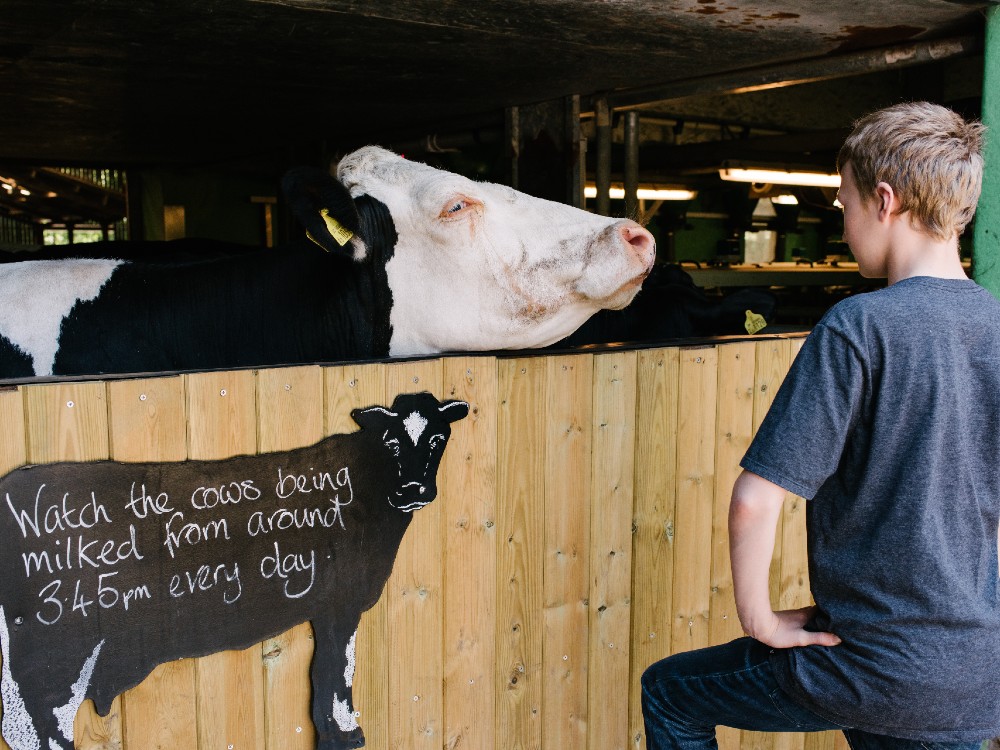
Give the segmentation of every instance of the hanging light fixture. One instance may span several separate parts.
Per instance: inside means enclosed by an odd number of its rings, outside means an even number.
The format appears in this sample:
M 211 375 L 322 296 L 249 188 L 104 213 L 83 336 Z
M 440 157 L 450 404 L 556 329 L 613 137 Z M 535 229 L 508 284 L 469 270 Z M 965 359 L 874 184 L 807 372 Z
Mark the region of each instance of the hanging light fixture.
M 637 192 L 637 199 L 644 200 L 684 201 L 694 199 L 697 195 L 696 191 L 680 188 L 664 188 L 652 187 L 638 187 Z M 624 199 L 625 195 L 624 188 L 620 185 L 612 185 L 609 190 L 609 198 L 614 199 Z M 596 184 L 587 184 L 583 193 L 585 198 L 596 198 L 597 194 Z
M 768 184 L 839 188 L 840 184 L 840 175 L 803 169 L 794 169 L 772 165 L 751 165 L 734 162 L 724 162 L 719 171 L 720 178 L 727 181 Z

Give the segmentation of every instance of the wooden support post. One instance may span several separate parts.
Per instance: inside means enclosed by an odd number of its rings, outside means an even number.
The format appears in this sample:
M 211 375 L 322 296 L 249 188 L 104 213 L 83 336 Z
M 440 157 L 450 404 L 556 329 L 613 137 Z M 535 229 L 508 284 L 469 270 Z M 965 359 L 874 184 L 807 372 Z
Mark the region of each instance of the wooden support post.
M 509 108 L 507 112 L 507 134 L 510 160 L 510 184 L 517 189 L 534 196 L 571 205 L 582 205 L 581 134 L 579 124 L 579 97 L 574 96 L 530 105 Z
M 274 208 L 277 203 L 277 198 L 274 196 L 251 196 L 250 201 L 255 204 L 259 204 L 263 206 L 262 228 L 265 248 L 273 248 L 275 244 L 274 237 Z
M 976 281 L 1000 299 L 1000 227 L 1000 123 L 1000 8 L 994 6 L 986 11 L 985 67 L 982 88 L 982 122 L 992 129 L 987 134 L 987 146 L 985 152 L 985 168 L 982 193 L 978 206 L 975 222 L 973 250 L 973 273 Z

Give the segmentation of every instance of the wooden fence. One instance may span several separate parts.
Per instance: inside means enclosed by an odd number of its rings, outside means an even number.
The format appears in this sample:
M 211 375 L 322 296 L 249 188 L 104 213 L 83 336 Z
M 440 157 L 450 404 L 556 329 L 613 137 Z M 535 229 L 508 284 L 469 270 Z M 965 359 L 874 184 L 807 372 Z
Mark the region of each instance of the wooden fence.
M 188 374 L 144 379 L 26 385 L 0 392 L 0 472 L 23 464 L 70 460 L 170 461 L 289 449 L 315 442 L 328 433 L 353 431 L 352 407 L 391 403 L 397 393 L 423 390 L 471 402 L 471 416 L 456 424 L 443 461 L 438 500 L 416 513 L 382 598 L 361 620 L 355 700 L 370 749 L 637 750 L 645 747 L 637 683 L 644 667 L 669 653 L 726 641 L 741 634 L 733 603 L 726 539 L 726 512 L 739 461 L 802 340 L 778 337 L 713 345 L 520 358 L 462 357 L 395 363 Z M 309 713 L 311 630 L 307 623 L 250 649 L 161 665 L 141 685 L 118 698 L 106 720 L 96 716 L 88 700 L 76 716 L 77 749 L 311 750 L 315 739 Z M 785 505 L 772 572 L 773 603 L 784 608 L 808 604 L 803 501 L 792 497 Z M 832 750 L 842 742 L 834 735 L 770 735 L 721 730 L 723 749 Z

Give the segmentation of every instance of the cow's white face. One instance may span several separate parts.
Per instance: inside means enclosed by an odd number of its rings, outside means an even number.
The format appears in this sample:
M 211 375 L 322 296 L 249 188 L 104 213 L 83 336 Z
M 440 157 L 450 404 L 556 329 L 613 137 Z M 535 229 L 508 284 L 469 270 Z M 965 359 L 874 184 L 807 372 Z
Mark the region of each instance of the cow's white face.
M 365 193 L 387 205 L 399 236 L 394 253 L 386 268 L 393 296 L 391 356 L 407 356 L 437 351 L 533 348 L 549 345 L 570 334 L 599 308 L 621 309 L 632 300 L 653 263 L 656 245 L 651 235 L 634 222 L 598 216 L 569 206 L 535 198 L 501 185 L 477 182 L 409 160 L 377 147 L 366 147 L 347 156 L 339 163 L 338 176 L 356 198 Z

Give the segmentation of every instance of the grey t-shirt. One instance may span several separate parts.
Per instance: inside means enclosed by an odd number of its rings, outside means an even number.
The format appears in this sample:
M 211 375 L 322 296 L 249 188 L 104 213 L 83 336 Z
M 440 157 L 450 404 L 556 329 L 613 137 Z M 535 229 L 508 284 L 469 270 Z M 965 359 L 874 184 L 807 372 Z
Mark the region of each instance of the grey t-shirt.
M 972 281 L 917 277 L 895 283 L 885 289 L 849 298 L 831 309 L 806 340 L 741 466 L 807 499 L 810 583 L 820 613 L 814 627 L 840 635 L 841 645 L 780 650 L 771 657 L 783 688 L 805 706 L 837 723 L 875 733 L 915 740 L 963 743 L 1000 735 L 1000 590 L 997 537 L 1000 508 L 1000 303 Z

